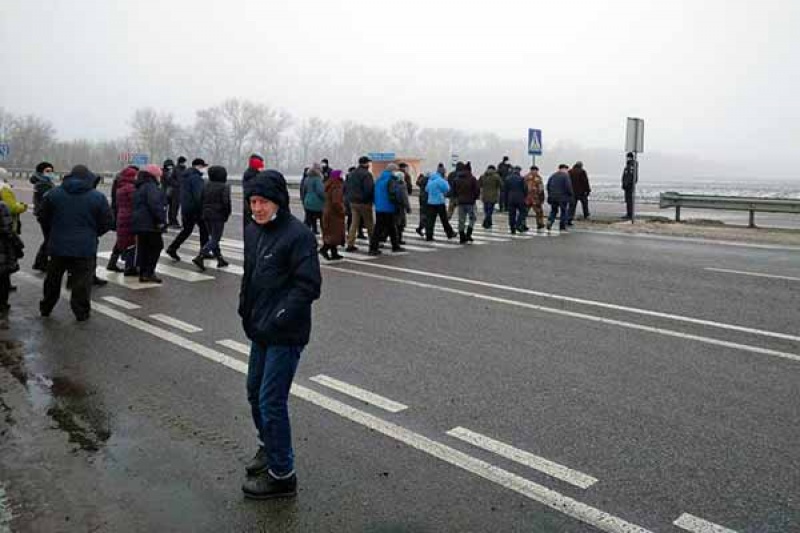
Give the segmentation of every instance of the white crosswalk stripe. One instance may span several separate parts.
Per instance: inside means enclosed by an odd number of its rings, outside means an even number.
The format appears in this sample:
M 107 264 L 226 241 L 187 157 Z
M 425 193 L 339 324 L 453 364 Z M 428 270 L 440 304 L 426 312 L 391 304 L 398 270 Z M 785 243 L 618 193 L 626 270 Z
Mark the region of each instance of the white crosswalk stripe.
M 187 270 L 166 265 L 159 263 L 156 268 L 157 273 L 165 276 L 174 278 L 189 282 L 211 281 L 215 277 Z M 97 270 L 102 270 L 105 275 L 104 279 L 120 284 L 118 278 L 115 274 L 124 279 L 121 273 L 113 273 L 106 271 L 103 267 L 98 267 Z M 111 252 L 99 252 L 98 257 L 105 259 L 110 258 Z M 100 273 L 98 272 L 98 276 L 101 277 Z M 128 279 L 137 279 L 129 277 Z

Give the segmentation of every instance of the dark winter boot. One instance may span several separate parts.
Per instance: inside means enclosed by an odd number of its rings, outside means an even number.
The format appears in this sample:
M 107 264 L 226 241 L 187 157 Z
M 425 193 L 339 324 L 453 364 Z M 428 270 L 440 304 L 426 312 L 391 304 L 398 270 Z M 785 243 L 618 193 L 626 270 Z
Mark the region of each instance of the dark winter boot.
M 467 230 L 466 234 L 466 238 L 468 242 L 473 242 L 472 234 L 473 232 L 473 227 L 469 227 Z
M 229 263 L 220 255 L 218 256 L 217 257 L 217 267 L 220 268 L 224 268 L 229 266 Z
M 201 271 L 205 271 L 204 260 L 203 254 L 199 254 L 199 255 L 192 259 L 192 263 L 194 263 L 200 270 Z
M 259 500 L 263 500 L 277 498 L 292 497 L 297 494 L 297 479 L 294 473 L 284 479 L 275 478 L 269 471 L 253 476 L 248 477 L 242 486 L 242 490 L 246 498 Z
M 333 246 L 331 250 L 331 259 L 334 260 L 341 260 L 345 258 L 341 255 L 340 255 L 336 246 Z
M 106 269 L 112 272 L 120 272 L 124 271 L 118 266 L 118 260 L 121 254 L 116 248 L 112 250 Z
M 462 231 L 459 231 L 459 240 L 460 244 L 465 244 L 468 242 L 466 233 Z
M 331 260 L 331 256 L 329 254 L 329 246 L 327 245 L 323 245 L 322 249 L 321 247 L 318 253 L 322 256 L 327 260 Z

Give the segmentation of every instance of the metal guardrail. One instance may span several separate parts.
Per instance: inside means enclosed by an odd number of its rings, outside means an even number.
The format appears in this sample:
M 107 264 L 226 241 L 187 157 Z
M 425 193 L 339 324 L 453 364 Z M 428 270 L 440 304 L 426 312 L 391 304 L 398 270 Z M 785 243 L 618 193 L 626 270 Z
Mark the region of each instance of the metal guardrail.
M 675 222 L 680 222 L 681 207 L 700 209 L 710 209 L 744 211 L 749 211 L 749 227 L 755 227 L 755 212 L 789 213 L 800 214 L 800 200 L 746 197 L 680 194 L 676 192 L 661 193 L 659 205 L 661 209 L 674 207 L 676 211 Z

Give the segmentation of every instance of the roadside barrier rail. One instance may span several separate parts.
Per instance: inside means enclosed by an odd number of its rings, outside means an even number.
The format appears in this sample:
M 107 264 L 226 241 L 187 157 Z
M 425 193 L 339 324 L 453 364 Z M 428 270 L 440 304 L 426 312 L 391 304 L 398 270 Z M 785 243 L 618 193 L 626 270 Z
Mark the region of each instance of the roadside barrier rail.
M 749 211 L 749 227 L 755 227 L 755 212 L 788 213 L 800 214 L 800 200 L 791 199 L 764 198 L 684 194 L 673 192 L 665 192 L 660 194 L 660 209 L 675 207 L 676 213 L 675 218 L 676 222 L 680 222 L 681 208 L 730 210 L 735 211 Z

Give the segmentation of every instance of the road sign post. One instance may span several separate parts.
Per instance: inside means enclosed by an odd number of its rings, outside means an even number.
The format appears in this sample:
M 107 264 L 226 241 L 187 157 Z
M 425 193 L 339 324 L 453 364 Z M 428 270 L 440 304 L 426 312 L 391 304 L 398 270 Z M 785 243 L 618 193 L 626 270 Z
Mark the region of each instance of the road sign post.
M 532 129 L 532 128 L 528 130 L 528 153 L 532 158 L 532 165 L 535 165 L 536 156 L 541 156 L 543 152 L 542 135 L 542 130 L 538 129 Z
M 638 181 L 638 154 L 644 152 L 644 119 L 638 118 L 628 117 L 626 131 L 626 152 L 633 154 L 634 165 L 634 174 L 631 199 L 631 223 L 635 223 L 636 213 L 635 209 L 636 205 L 635 199 L 636 189 Z

